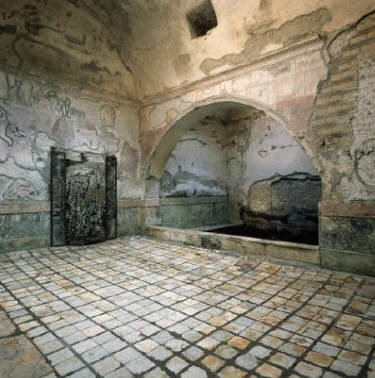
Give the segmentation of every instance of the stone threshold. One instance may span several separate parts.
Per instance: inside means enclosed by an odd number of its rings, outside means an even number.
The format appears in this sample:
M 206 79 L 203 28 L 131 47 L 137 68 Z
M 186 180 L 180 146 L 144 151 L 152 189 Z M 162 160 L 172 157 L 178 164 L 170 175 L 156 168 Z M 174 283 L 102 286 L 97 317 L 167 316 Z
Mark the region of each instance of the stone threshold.
M 227 235 L 189 229 L 180 229 L 168 227 L 154 226 L 148 226 L 147 231 L 148 235 L 164 240 L 182 243 L 187 245 L 191 245 L 210 249 L 225 250 L 249 254 L 260 255 L 278 259 L 316 265 L 320 265 L 320 250 L 319 246 L 289 242 L 239 236 Z

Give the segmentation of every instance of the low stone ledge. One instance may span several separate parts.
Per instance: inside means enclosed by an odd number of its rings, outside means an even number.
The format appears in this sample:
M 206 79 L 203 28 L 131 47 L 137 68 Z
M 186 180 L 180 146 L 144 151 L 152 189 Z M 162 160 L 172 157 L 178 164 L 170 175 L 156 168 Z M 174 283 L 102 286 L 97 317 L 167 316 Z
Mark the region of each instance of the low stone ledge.
M 146 208 L 162 206 L 192 205 L 196 204 L 215 203 L 224 203 L 228 201 L 227 196 L 218 196 L 214 197 L 175 197 L 159 199 L 160 198 L 138 199 L 122 199 L 118 200 L 118 208 Z M 4 202 L 0 203 L 0 215 L 26 214 L 50 212 L 50 201 L 43 200 L 39 201 L 34 201 Z
M 140 207 L 144 207 L 145 201 L 142 199 L 119 199 L 117 203 L 119 209 L 124 208 L 131 208 Z
M 118 208 L 137 208 L 137 207 L 141 208 L 145 208 L 156 207 L 160 206 L 160 199 L 158 198 L 151 198 L 147 199 L 122 199 L 118 200 Z
M 50 201 L 40 200 L 42 201 L 28 201 L 10 202 L 6 202 L 0 203 L 0 215 L 26 214 L 39 213 L 43 213 L 50 212 Z
M 324 268 L 334 270 L 344 271 L 358 274 L 362 274 L 371 276 L 375 276 L 375 255 L 372 255 L 363 253 L 340 250 L 333 249 L 321 248 L 321 266 Z
M 319 204 L 319 210 L 320 216 L 329 217 L 355 217 L 360 218 L 364 217 L 371 218 L 375 218 L 375 201 L 354 201 L 350 202 L 330 201 L 321 201 Z
M 293 261 L 317 265 L 320 265 L 320 256 L 319 247 L 306 244 L 302 244 L 289 242 L 269 240 L 239 236 L 227 235 L 201 231 L 180 229 L 168 227 L 154 226 L 149 226 L 147 230 L 148 234 L 157 238 L 173 241 L 204 248 L 228 250 L 236 252 L 247 253 L 257 255 L 263 255 L 284 260 Z
M 206 203 L 224 203 L 228 201 L 228 197 L 226 196 L 207 196 L 205 197 L 175 197 L 161 198 L 160 201 L 160 205 L 164 206 L 183 205 L 205 204 Z
M 0 240 L 0 252 L 10 252 L 16 250 L 49 247 L 50 245 L 49 235 L 44 235 L 40 237 L 31 237 L 11 239 L 4 239 Z

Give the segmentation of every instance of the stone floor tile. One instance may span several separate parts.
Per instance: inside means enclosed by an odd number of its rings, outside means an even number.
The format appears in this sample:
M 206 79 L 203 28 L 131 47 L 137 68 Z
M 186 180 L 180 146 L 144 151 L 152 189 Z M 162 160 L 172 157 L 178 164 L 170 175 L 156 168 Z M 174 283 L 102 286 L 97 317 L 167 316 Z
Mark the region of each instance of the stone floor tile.
M 211 350 L 215 348 L 219 343 L 219 341 L 211 337 L 206 337 L 197 343 L 198 346 L 202 348 Z
M 326 373 L 325 371 L 322 377 L 325 378 L 339 378 L 343 376 L 333 373 L 335 372 L 330 371 L 326 371 Z
M 168 378 L 169 376 L 166 372 L 162 371 L 159 367 L 157 367 L 145 375 L 145 378 Z M 119 378 L 123 378 L 121 377 L 119 376 Z
M 45 334 L 34 338 L 33 341 L 37 346 L 39 346 L 46 343 L 57 340 L 56 336 L 52 333 L 50 332 Z
M 106 331 L 108 332 L 102 333 L 100 334 L 91 338 L 91 340 L 95 342 L 98 345 L 102 345 L 106 343 L 115 339 L 117 338 L 112 334 L 113 333 Z
M 188 370 L 181 374 L 181 378 L 207 378 L 207 373 L 202 369 L 196 366 L 193 366 L 188 369 Z
M 52 353 L 47 356 L 47 358 L 51 363 L 52 365 L 56 365 L 61 362 L 70 358 L 73 357 L 73 354 L 71 350 L 67 348 L 65 348 L 53 353 Z
M 275 367 L 269 364 L 265 363 L 256 369 L 256 372 L 263 377 L 273 378 L 277 378 L 281 376 L 283 372 L 282 371 L 282 370 Z
M 319 377 L 322 375 L 323 371 L 322 369 L 316 366 L 303 362 L 299 362 L 296 366 L 294 371 L 304 376 L 310 377 L 312 378 Z
M 134 332 L 127 333 L 126 335 L 122 335 L 122 337 L 127 343 L 132 344 L 137 342 L 143 339 L 144 339 L 144 337 L 141 333 L 137 331 L 132 331 Z
M 177 339 L 173 339 L 166 342 L 165 346 L 169 349 L 175 352 L 180 352 L 186 348 L 189 344 L 186 342 L 182 340 Z
M 135 347 L 139 350 L 147 354 L 160 345 L 154 341 L 150 339 L 146 339 L 135 344 Z
M 262 344 L 270 347 L 274 349 L 276 349 L 280 347 L 280 346 L 284 344 L 284 341 L 276 337 L 275 337 L 268 335 L 266 336 L 261 338 L 261 340 L 259 340 Z
M 204 351 L 196 346 L 191 346 L 183 352 L 183 355 L 188 359 L 192 361 L 195 361 L 202 357 L 204 355 Z
M 332 364 L 330 368 L 335 371 L 340 372 L 345 372 L 346 375 L 353 376 L 357 376 L 361 370 L 361 366 L 355 365 L 345 361 L 341 360 L 335 360 Z
M 281 352 L 297 357 L 302 355 L 307 349 L 306 347 L 299 345 L 287 342 L 288 343 L 283 344 L 278 350 Z
M 93 363 L 93 367 L 97 373 L 101 375 L 105 375 L 112 371 L 116 370 L 120 365 L 120 363 L 114 358 L 110 356 L 104 359 L 99 361 L 94 364 Z
M 239 369 L 232 366 L 228 366 L 224 368 L 218 373 L 218 376 L 221 378 L 241 378 L 246 376 L 247 374 L 247 372 Z
M 44 343 L 38 346 L 42 353 L 47 354 L 49 354 L 57 351 L 58 350 L 63 348 L 64 346 L 60 341 L 56 340 L 50 342 Z
M 336 323 L 336 327 L 346 330 L 353 331 L 355 330 L 361 321 L 361 317 L 348 315 L 342 315 L 338 320 Z
M 331 345 L 319 342 L 313 346 L 313 350 L 320 353 L 328 355 L 332 357 L 334 357 L 338 355 L 340 351 L 340 349 Z
M 262 257 L 225 255 L 197 248 L 183 247 L 142 237 L 130 237 L 85 247 L 67 247 L 50 250 L 42 249 L 20 255 L 8 254 L 0 263 L 0 343 L 12 345 L 11 340 L 31 340 L 41 353 L 39 361 L 51 361 L 43 376 L 53 375 L 51 364 L 56 368 L 56 374 L 84 378 L 98 374 L 110 377 L 144 376 L 150 378 L 179 375 L 185 378 L 213 376 L 225 377 L 256 376 L 279 376 L 281 371 L 291 377 L 304 374 L 332 378 L 343 374 L 373 376 L 375 369 L 375 320 L 375 298 L 369 294 L 375 291 L 375 281 L 369 278 L 303 267 L 281 266 Z M 0 368 L 17 367 L 10 358 Z M 31 270 L 21 268 L 33 266 Z M 16 329 L 23 335 L 17 336 Z
M 71 378 L 95 378 L 96 375 L 87 368 L 83 368 L 85 369 L 82 369 L 69 376 Z
M 337 347 L 343 347 L 345 344 L 349 339 L 351 335 L 350 331 L 346 331 L 341 328 L 335 327 L 331 327 L 323 336 L 321 340 L 326 343 L 330 344 Z
M 76 357 L 72 357 L 59 363 L 55 366 L 56 371 L 62 376 L 69 374 L 76 371 L 80 369 L 84 366 L 82 362 Z
M 134 374 L 142 374 L 146 372 L 155 366 L 155 364 L 147 358 L 143 356 L 140 357 L 130 362 L 125 366 Z
M 223 346 L 219 346 L 215 351 L 215 354 L 224 359 L 231 359 L 239 353 L 239 351 L 234 348 L 233 348 L 228 345 L 221 345 Z
M 261 346 L 256 346 L 252 348 L 251 348 L 249 352 L 254 356 L 260 359 L 263 359 L 267 357 L 271 354 L 272 351 L 269 349 L 265 348 Z
M 87 339 L 87 340 L 80 342 L 76 344 L 72 347 L 76 352 L 81 354 L 82 353 L 89 350 L 94 348 L 98 346 L 95 342 L 90 339 Z
M 343 361 L 348 362 L 355 365 L 362 366 L 364 365 L 367 359 L 366 356 L 350 351 L 343 350 L 338 356 L 338 359 Z
M 202 339 L 204 335 L 198 332 L 193 330 L 194 331 L 188 331 L 183 334 L 182 337 L 186 340 L 191 343 L 197 342 L 198 340 Z
M 125 367 L 121 367 L 116 370 L 106 374 L 105 375 L 106 378 L 132 378 L 135 376 Z
M 114 354 L 113 356 L 119 361 L 125 365 L 131 361 L 141 357 L 141 353 L 132 347 L 128 347 L 128 348 Z
M 86 362 L 91 363 L 98 360 L 103 358 L 109 355 L 109 353 L 102 348 L 101 347 L 97 347 L 85 352 L 81 355 L 82 357 Z
M 172 352 L 167 349 L 163 346 L 157 346 L 156 348 L 152 349 L 152 351 L 148 353 L 148 357 L 149 356 L 158 361 L 164 361 L 171 357 L 173 354 Z
M 233 336 L 234 335 L 229 332 L 221 330 L 218 330 L 211 334 L 210 336 L 219 341 L 226 341 L 233 337 Z
M 225 363 L 222 359 L 219 358 L 212 355 L 208 355 L 200 362 L 209 369 L 213 373 L 219 370 Z
M 68 344 L 72 345 L 84 340 L 87 339 L 87 336 L 82 333 L 83 332 L 77 331 L 76 332 L 67 336 L 63 337 L 64 341 Z
M 184 360 L 177 356 L 175 356 L 171 358 L 171 359 L 167 361 L 166 366 L 169 370 L 175 374 L 177 374 L 183 369 L 188 366 L 188 363 Z
M 311 362 L 317 365 L 324 367 L 329 367 L 333 361 L 333 359 L 332 357 L 325 354 L 313 351 L 309 351 L 305 357 L 305 359 L 306 361 Z
M 161 331 L 156 334 L 154 334 L 151 338 L 158 343 L 163 345 L 174 338 L 169 332 L 165 331 Z
M 240 366 L 246 370 L 251 370 L 256 368 L 260 363 L 258 359 L 256 357 L 249 353 L 244 354 L 236 358 L 235 363 Z
M 282 353 L 275 353 L 269 360 L 269 362 L 271 362 L 276 365 L 280 366 L 286 369 L 290 368 L 295 362 L 296 360 L 295 358 Z
M 28 339 L 24 335 L 19 335 L 14 337 L 7 337 L 0 339 L 1 362 L 0 363 L 0 377 L 23 377 L 27 377 L 36 376 L 34 377 L 44 376 L 52 372 L 52 367 L 46 363 L 45 359 Z
M 236 336 L 232 338 L 228 341 L 228 344 L 242 350 L 246 348 L 250 343 L 249 341 L 241 337 Z
M 98 326 L 94 326 L 87 328 L 83 330 L 83 332 L 86 336 L 91 337 L 93 337 L 99 334 L 104 332 L 105 331 L 102 327 Z

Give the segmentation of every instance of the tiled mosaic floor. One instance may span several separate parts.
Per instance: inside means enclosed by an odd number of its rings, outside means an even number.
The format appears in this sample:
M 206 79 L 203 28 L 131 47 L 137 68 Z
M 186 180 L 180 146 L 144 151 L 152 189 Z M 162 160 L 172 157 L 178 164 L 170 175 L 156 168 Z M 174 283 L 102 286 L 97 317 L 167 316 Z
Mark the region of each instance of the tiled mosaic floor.
M 85 248 L 60 248 L 8 253 L 0 256 L 0 377 L 70 376 L 82 378 L 98 376 L 113 377 L 171 377 L 196 378 L 214 376 L 232 378 L 250 376 L 278 377 L 283 376 L 327 377 L 344 376 L 375 376 L 375 280 L 348 274 L 279 265 L 258 257 L 248 258 L 229 256 L 200 249 L 174 245 L 145 238 L 125 238 Z

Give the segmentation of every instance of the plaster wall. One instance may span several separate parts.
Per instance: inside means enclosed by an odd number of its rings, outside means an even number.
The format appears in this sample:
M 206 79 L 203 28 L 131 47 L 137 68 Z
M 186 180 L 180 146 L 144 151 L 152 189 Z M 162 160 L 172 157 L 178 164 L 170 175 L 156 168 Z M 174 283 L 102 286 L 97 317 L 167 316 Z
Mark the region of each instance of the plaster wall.
M 297 141 L 289 135 L 288 131 L 274 119 L 259 111 L 250 109 L 245 111 L 235 112 L 232 119 L 227 126 L 226 151 L 228 174 L 228 190 L 230 201 L 230 218 L 233 223 L 243 219 L 249 226 L 264 229 L 274 229 L 278 231 L 287 231 L 298 233 L 317 231 L 318 203 L 321 196 L 321 183 L 320 178 L 311 161 Z
M 194 228 L 228 223 L 227 176 L 226 158 L 224 148 L 226 129 L 219 117 L 208 116 L 201 120 L 191 124 L 187 131 L 176 144 L 166 163 L 164 173 L 160 181 L 160 195 L 161 199 L 158 224 L 183 228 Z M 220 111 L 215 115 L 219 116 Z
M 281 124 L 263 112 L 255 110 L 251 110 L 234 116 L 234 119 L 227 126 L 226 151 L 228 163 L 228 172 L 230 172 L 230 183 L 231 191 L 237 191 L 240 193 L 247 193 L 250 186 L 254 183 L 276 175 L 280 175 L 284 176 L 297 172 L 304 172 L 314 175 L 318 174 L 312 163 L 311 159 L 305 153 L 298 142 L 289 133 Z
M 124 54 L 120 52 L 120 45 L 117 34 L 111 29 L 111 25 L 104 22 L 90 2 L 51 0 L 32 0 L 28 1 L 20 0 L 2 1 L 0 23 L 0 48 L 2 52 L 0 59 L 0 68 L 16 75 L 29 75 L 50 80 L 61 85 L 79 88 L 82 91 L 91 91 L 105 93 L 108 98 L 136 98 L 136 91 L 133 75 L 127 64 Z
M 263 111 L 284 126 L 295 139 L 302 145 L 322 179 L 323 191 L 319 212 L 322 261 L 323 266 L 370 274 L 375 273 L 375 241 L 374 237 L 375 201 L 373 186 L 373 107 L 374 27 L 374 14 L 370 14 L 333 37 L 327 45 L 317 43 L 306 43 L 295 50 L 276 54 L 260 63 L 251 64 L 245 68 L 239 68 L 216 77 L 193 85 L 186 91 L 176 91 L 167 96 L 151 100 L 143 105 L 141 133 L 142 161 L 150 166 L 150 172 L 157 174 L 164 163 L 162 159 L 154 159 L 155 146 L 163 146 L 164 137 L 172 126 L 178 127 L 180 121 L 190 112 L 199 112 L 202 107 L 215 102 L 231 101 L 252 106 Z
M 165 171 L 161 180 L 160 193 L 160 197 L 178 197 L 201 196 L 226 196 L 227 173 L 224 148 L 226 129 L 222 123 L 214 118 L 209 118 L 192 126 L 187 133 L 179 141 L 170 155 L 165 167 Z
M 165 170 L 160 182 L 160 198 L 169 197 L 189 198 L 207 196 L 229 196 L 230 221 L 234 222 L 244 222 L 263 229 L 266 223 L 272 227 L 271 216 L 279 231 L 283 228 L 293 228 L 289 218 L 299 231 L 309 229 L 309 222 L 306 218 L 311 217 L 314 223 L 312 227 L 317 233 L 317 212 L 321 189 L 320 179 L 311 161 L 296 140 L 289 135 L 287 130 L 276 121 L 262 112 L 249 107 L 235 107 L 224 112 L 225 106 L 217 104 L 216 108 L 212 107 L 211 112 L 217 116 L 208 116 L 199 122 L 193 124 L 176 144 L 165 165 Z M 176 226 L 185 228 L 227 223 L 229 219 L 227 212 L 222 217 L 215 207 L 207 201 L 205 205 L 190 203 L 160 206 L 160 224 L 164 226 Z M 193 213 L 201 215 L 193 221 Z M 224 119 L 220 119 L 219 115 L 225 115 Z
M 44 245 L 49 243 L 49 225 L 48 202 L 49 198 L 50 148 L 53 147 L 82 152 L 116 155 L 119 164 L 118 181 L 118 198 L 140 198 L 143 194 L 143 188 L 136 181 L 139 153 L 137 104 L 117 102 L 99 97 L 90 97 L 81 93 L 69 91 L 53 83 L 0 72 L 0 226 L 1 247 L 5 249 L 35 243 Z M 20 211 L 20 203 L 24 203 L 24 209 Z
M 375 273 L 375 196 L 374 167 L 375 145 L 374 111 L 375 101 L 374 93 L 375 83 L 375 15 L 366 17 L 353 27 L 341 32 L 328 46 L 329 62 L 329 76 L 321 84 L 318 92 L 309 130 L 306 137 L 314 148 L 326 182 L 323 188 L 323 201 L 320 206 L 321 220 L 321 234 L 322 262 L 325 266 L 371 274 Z
M 156 192 L 159 199 L 158 185 L 149 192 L 148 179 L 160 182 L 169 154 L 186 130 L 186 116 L 192 114 L 199 120 L 205 106 L 219 102 L 229 102 L 251 106 L 262 111 L 282 125 L 304 149 L 322 178 L 323 194 L 320 210 L 322 265 L 330 267 L 375 274 L 375 252 L 374 139 L 374 2 L 370 0 L 325 0 L 291 1 L 288 7 L 283 0 L 236 0 L 232 2 L 212 0 L 219 25 L 200 38 L 192 38 L 185 16 L 200 0 L 185 2 L 150 0 L 65 0 L 16 0 L 2 4 L 0 22 L 0 186 L 1 248 L 6 244 L 14 248 L 33 245 L 30 240 L 48 227 L 48 151 L 51 146 L 88 152 L 115 153 L 119 160 L 119 180 L 120 218 L 132 224 L 134 228 L 121 224 L 121 232 L 140 231 L 139 226 L 160 218 L 160 204 L 146 201 Z M 249 180 L 257 180 L 252 170 L 243 171 Z
M 142 163 L 146 166 L 151 162 L 151 174 L 161 174 L 156 165 L 166 163 L 161 159 L 153 160 L 153 154 L 171 128 L 178 122 L 183 121 L 184 116 L 192 111 L 199 112 L 203 106 L 218 102 L 232 102 L 252 106 L 263 111 L 285 126 L 291 136 L 302 139 L 308 127 L 316 94 L 320 80 L 326 76 L 327 69 L 320 51 L 322 45 L 320 41 L 306 44 L 297 51 L 275 56 L 262 64 L 255 64 L 231 73 L 224 74 L 217 79 L 207 82 L 197 84 L 186 91 L 179 93 L 171 93 L 170 97 L 162 97 L 154 101 L 142 103 L 141 112 L 141 129 Z M 308 145 L 304 145 L 310 157 L 314 158 Z
M 234 0 L 230 1 L 210 0 L 217 16 L 218 26 L 212 29 L 204 36 L 197 38 L 192 37 L 186 17 L 186 13 L 204 1 L 200 0 L 191 0 L 182 2 L 153 0 L 145 2 L 141 0 L 123 0 L 122 12 L 128 15 L 128 25 L 131 31 L 126 33 L 126 46 L 131 46 L 130 61 L 137 78 L 138 95 L 143 99 L 156 95 L 165 94 L 176 88 L 185 87 L 190 84 L 245 65 L 286 49 L 312 38 L 319 36 L 323 39 L 328 38 L 335 32 L 355 22 L 365 14 L 375 9 L 375 3 L 371 0 L 290 0 L 286 4 L 285 0 Z

